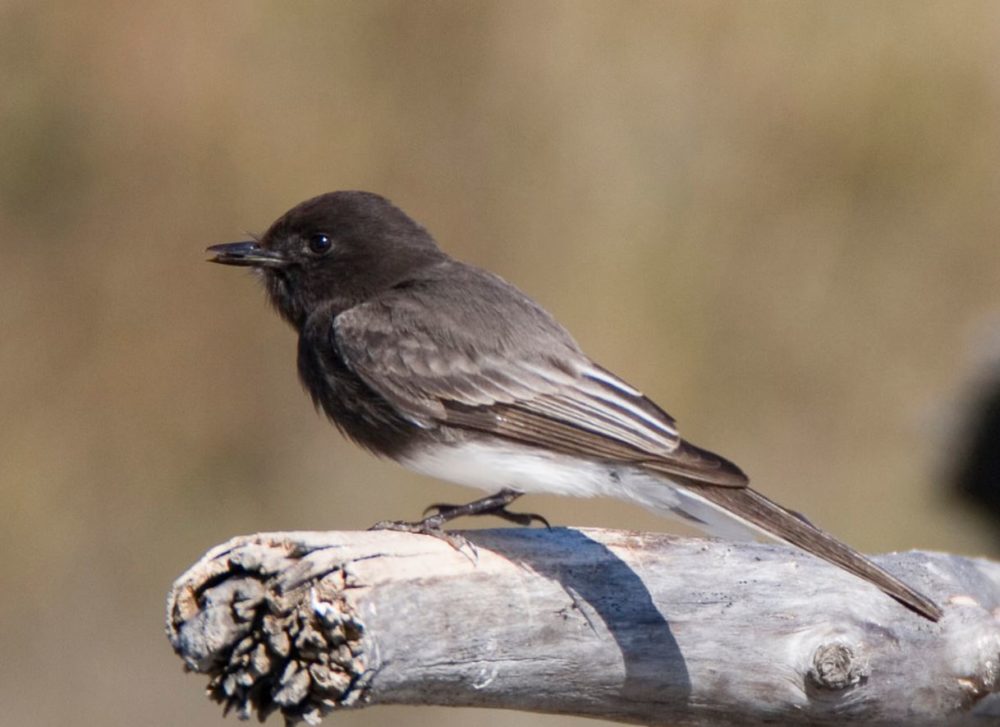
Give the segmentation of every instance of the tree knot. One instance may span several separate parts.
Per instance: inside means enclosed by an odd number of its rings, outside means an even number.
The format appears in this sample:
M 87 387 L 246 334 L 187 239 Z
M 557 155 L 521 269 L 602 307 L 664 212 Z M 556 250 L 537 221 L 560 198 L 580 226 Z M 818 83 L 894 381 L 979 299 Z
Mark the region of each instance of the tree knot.
M 866 660 L 859 657 L 851 646 L 842 642 L 831 642 L 820 645 L 814 653 L 808 677 L 816 687 L 827 690 L 842 690 L 857 685 L 869 676 L 869 667 Z

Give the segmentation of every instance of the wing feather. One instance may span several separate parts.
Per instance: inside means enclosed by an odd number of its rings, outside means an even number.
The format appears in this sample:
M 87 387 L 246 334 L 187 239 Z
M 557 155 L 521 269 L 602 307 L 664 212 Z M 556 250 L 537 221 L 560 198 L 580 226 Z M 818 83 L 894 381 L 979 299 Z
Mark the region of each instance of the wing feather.
M 444 424 L 476 430 L 577 455 L 604 458 L 710 484 L 745 487 L 747 479 L 732 463 L 681 440 L 672 418 L 632 386 L 590 361 L 565 331 L 547 313 L 521 293 L 498 278 L 480 273 L 473 281 L 484 286 L 479 295 L 469 297 L 467 287 L 460 296 L 447 279 L 425 281 L 385 295 L 344 312 L 334 318 L 333 335 L 335 345 L 351 370 L 402 414 L 422 427 Z M 524 321 L 526 315 L 530 325 L 517 329 L 511 320 Z M 510 315 L 510 304 L 521 309 Z

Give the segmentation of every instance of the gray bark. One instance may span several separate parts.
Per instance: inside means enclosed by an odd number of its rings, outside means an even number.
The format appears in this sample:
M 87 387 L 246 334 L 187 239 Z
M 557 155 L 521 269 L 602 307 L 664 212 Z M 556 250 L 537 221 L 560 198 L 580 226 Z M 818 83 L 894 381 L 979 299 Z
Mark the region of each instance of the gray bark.
M 866 583 L 806 554 L 781 546 L 680 538 L 655 534 L 585 529 L 466 531 L 474 548 L 457 549 L 433 537 L 393 532 L 276 533 L 237 538 L 209 552 L 175 583 L 168 602 L 168 636 L 189 669 L 209 675 L 209 694 L 244 718 L 280 710 L 288 719 L 315 722 L 334 709 L 381 704 L 463 705 L 570 714 L 653 725 L 842 724 L 985 725 L 1000 720 L 1000 564 L 942 554 L 915 552 L 877 557 L 876 561 L 943 605 L 946 614 L 938 625 L 917 616 Z

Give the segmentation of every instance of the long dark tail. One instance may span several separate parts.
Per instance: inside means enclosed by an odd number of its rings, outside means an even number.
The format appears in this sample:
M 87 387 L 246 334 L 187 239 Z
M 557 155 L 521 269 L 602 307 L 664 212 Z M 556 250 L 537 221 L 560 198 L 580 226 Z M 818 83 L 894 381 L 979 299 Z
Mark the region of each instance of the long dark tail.
M 685 480 L 684 487 L 722 509 L 735 515 L 772 536 L 782 539 L 871 583 L 908 608 L 932 621 L 938 621 L 944 614 L 938 605 L 886 571 L 861 554 L 810 523 L 802 517 L 784 508 L 753 489 L 713 486 Z

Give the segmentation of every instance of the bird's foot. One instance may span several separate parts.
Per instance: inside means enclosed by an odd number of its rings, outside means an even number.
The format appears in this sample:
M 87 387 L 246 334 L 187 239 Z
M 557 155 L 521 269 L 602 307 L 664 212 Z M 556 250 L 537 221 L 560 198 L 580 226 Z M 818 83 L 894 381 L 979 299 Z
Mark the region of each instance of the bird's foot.
M 458 552 L 467 551 L 471 553 L 471 559 L 474 561 L 478 559 L 478 549 L 465 537 L 457 533 L 447 532 L 441 528 L 445 521 L 436 515 L 415 522 L 386 520 L 378 522 L 371 526 L 368 530 L 386 530 L 419 534 L 434 537 L 447 543 Z
M 391 530 L 428 535 L 445 541 L 457 550 L 467 549 L 477 555 L 476 549 L 468 539 L 455 533 L 449 533 L 442 529 L 445 524 L 458 517 L 467 516 L 493 515 L 522 526 L 529 526 L 534 522 L 538 522 L 551 529 L 549 522 L 543 516 L 533 513 L 524 513 L 512 512 L 506 509 L 509 504 L 520 497 L 522 493 L 511 489 L 505 489 L 495 494 L 463 505 L 443 504 L 433 504 L 424 511 L 425 518 L 417 522 L 395 521 L 381 521 L 372 526 L 369 530 Z
M 545 517 L 535 513 L 528 513 L 514 512 L 507 510 L 505 506 L 501 506 L 491 509 L 472 512 L 465 511 L 469 505 L 476 504 L 460 505 L 436 503 L 429 506 L 424 510 L 424 514 L 435 513 L 428 519 L 443 517 L 445 522 L 466 515 L 480 516 L 485 515 L 495 516 L 521 526 L 529 526 L 534 522 L 538 522 L 551 530 L 551 525 Z
M 424 514 L 434 512 L 423 521 L 437 521 L 442 524 L 463 516 L 472 516 L 493 515 L 522 526 L 529 526 L 534 522 L 540 522 L 550 529 L 549 523 L 543 516 L 533 513 L 520 513 L 508 511 L 506 507 L 524 493 L 511 489 L 504 489 L 495 494 L 463 505 L 445 504 L 441 503 L 432 505 L 425 509 Z

